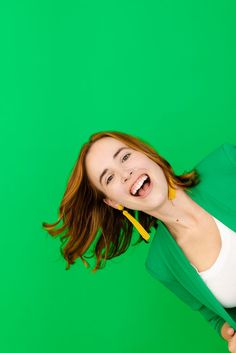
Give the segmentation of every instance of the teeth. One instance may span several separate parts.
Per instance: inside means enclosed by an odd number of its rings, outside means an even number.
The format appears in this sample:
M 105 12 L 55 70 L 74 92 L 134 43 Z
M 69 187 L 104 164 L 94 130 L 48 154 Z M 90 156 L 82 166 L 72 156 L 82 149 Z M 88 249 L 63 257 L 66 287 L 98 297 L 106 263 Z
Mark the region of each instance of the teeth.
M 142 175 L 144 176 L 139 177 L 137 181 L 134 184 L 131 189 L 131 193 L 132 195 L 136 194 L 136 193 L 141 187 L 146 179 L 148 179 L 148 176 L 146 175 Z

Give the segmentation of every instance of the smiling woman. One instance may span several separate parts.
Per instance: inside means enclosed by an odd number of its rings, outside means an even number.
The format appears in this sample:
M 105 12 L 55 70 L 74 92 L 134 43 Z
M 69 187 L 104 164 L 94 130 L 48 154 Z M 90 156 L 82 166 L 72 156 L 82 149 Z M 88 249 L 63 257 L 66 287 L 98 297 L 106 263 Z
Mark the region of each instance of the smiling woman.
M 92 272 L 104 267 L 106 260 L 120 255 L 126 251 L 130 244 L 133 232 L 133 225 L 120 210 L 127 208 L 131 217 L 136 218 L 148 233 L 152 227 L 158 228 L 158 212 L 165 204 L 171 200 L 170 193 L 174 184 L 175 189 L 182 190 L 190 188 L 199 182 L 198 173 L 194 170 L 180 175 L 176 175 L 168 161 L 158 154 L 156 150 L 141 139 L 122 132 L 110 131 L 94 133 L 81 149 L 69 180 L 59 208 L 59 218 L 54 224 L 43 223 L 43 227 L 50 235 L 56 236 L 65 230 L 65 234 L 61 237 L 61 241 L 68 240 L 65 246 L 63 241 L 61 252 L 68 263 L 66 269 L 70 269 L 70 264 L 74 264 L 76 258 L 81 258 L 85 266 L 90 267 L 85 258 L 92 257 L 85 254 L 96 239 L 96 245 L 92 255 L 96 257 L 96 265 Z M 59 229 L 55 229 L 62 219 L 63 224 Z M 144 240 L 141 235 L 136 244 Z

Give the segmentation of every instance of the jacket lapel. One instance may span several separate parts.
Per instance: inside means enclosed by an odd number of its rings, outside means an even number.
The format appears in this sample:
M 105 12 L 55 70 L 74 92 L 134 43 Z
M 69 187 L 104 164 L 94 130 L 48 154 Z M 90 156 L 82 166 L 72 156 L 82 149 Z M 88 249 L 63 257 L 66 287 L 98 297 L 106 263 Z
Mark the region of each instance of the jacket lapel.
M 203 304 L 223 318 L 236 330 L 236 323 L 217 299 L 210 290 L 197 272 L 192 266 L 187 258 L 165 225 L 161 222 L 159 222 L 157 238 L 159 236 L 159 243 L 167 266 L 173 275 L 191 294 Z M 235 211 L 229 208 L 204 191 L 204 194 L 196 187 L 187 190 L 188 195 L 205 210 L 218 219 L 227 226 L 236 231 L 236 222 Z

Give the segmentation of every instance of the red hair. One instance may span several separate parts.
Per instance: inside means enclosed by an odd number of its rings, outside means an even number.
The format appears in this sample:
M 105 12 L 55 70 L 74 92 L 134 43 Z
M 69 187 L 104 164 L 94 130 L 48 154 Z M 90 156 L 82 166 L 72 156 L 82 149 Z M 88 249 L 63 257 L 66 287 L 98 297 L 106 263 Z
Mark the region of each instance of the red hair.
M 133 149 L 143 153 L 161 167 L 168 181 L 170 178 L 177 185 L 184 189 L 189 188 L 199 183 L 199 175 L 195 169 L 180 175 L 176 175 L 168 161 L 158 154 L 156 150 L 143 140 L 139 138 L 125 133 L 113 131 L 97 132 L 90 136 L 89 141 L 84 144 L 81 149 L 69 180 L 59 208 L 59 218 L 55 223 L 51 224 L 42 222 L 43 227 L 50 235 L 55 236 L 65 231 L 67 232 L 59 240 L 68 240 L 63 249 L 64 241 L 60 249 L 63 256 L 67 262 L 66 270 L 70 269 L 70 264 L 74 264 L 76 258 L 81 258 L 85 266 L 89 268 L 89 264 L 84 258 L 96 257 L 96 264 L 92 272 L 104 267 L 106 260 L 120 255 L 126 251 L 130 244 L 133 232 L 133 226 L 121 212 L 107 205 L 102 200 L 107 196 L 96 188 L 89 180 L 86 172 L 85 163 L 86 156 L 90 148 L 94 142 L 104 137 L 111 137 L 116 139 Z M 128 210 L 130 214 L 137 218 L 144 228 L 149 232 L 152 227 L 158 227 L 156 218 L 141 211 Z M 89 250 L 93 242 L 96 244 L 91 256 L 85 255 L 86 251 Z M 56 227 L 62 219 L 63 225 L 56 230 Z M 146 241 L 140 236 L 136 244 L 142 241 Z

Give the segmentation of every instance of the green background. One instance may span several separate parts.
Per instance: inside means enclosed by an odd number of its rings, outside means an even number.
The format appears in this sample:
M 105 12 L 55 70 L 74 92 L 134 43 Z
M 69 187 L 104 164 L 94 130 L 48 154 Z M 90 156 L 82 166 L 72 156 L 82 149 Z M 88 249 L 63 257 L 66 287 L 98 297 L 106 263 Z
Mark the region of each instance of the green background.
M 104 269 L 93 274 L 79 260 L 69 271 L 65 270 L 66 263 L 59 253 L 60 239 L 54 239 L 42 229 L 42 221 L 51 223 L 57 220 L 59 205 L 81 146 L 94 131 L 115 130 L 132 134 L 146 140 L 171 163 L 176 173 L 180 173 L 192 167 L 213 149 L 226 142 L 236 143 L 235 94 L 236 62 L 235 37 L 235 1 L 123 1 L 70 1 L 8 1 L 1 5 L 1 147 L 1 325 L 0 329 L 1 353 L 60 353 L 70 352 L 125 353 L 222 352 L 228 351 L 227 346 L 199 313 L 194 312 L 146 272 L 144 265 L 149 245 L 144 243 L 132 247 L 123 255 L 108 262 Z

